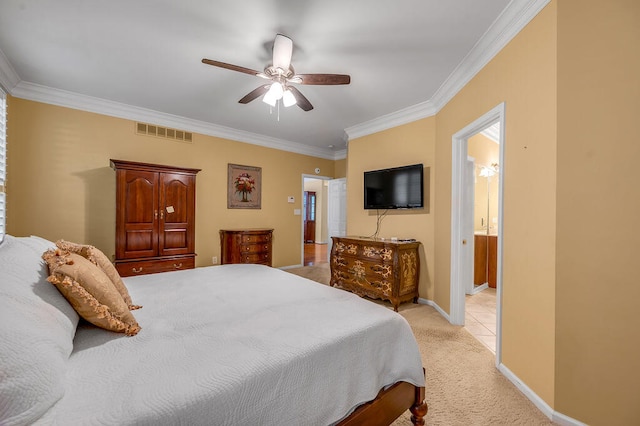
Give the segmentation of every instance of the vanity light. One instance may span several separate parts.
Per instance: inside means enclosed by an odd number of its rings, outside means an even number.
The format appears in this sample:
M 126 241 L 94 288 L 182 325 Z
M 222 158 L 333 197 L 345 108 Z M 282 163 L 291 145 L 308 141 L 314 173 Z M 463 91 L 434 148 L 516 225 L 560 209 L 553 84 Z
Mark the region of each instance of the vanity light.
M 479 176 L 484 177 L 490 177 L 495 175 L 498 173 L 499 167 L 498 163 L 493 163 L 489 166 L 481 166 L 481 170 L 480 171 Z

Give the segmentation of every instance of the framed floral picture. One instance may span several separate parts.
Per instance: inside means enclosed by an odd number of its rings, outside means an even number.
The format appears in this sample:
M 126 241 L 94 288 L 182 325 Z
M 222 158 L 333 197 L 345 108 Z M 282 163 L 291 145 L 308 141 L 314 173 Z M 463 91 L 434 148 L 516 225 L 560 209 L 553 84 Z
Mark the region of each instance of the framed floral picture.
M 228 183 L 227 206 L 230 209 L 261 209 L 261 168 L 234 164 L 228 164 Z

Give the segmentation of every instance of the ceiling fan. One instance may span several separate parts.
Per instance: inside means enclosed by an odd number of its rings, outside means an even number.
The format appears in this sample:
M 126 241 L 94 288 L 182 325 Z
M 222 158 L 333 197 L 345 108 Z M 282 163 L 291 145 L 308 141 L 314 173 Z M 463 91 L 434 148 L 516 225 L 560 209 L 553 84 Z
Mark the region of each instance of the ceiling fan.
M 266 66 L 263 72 L 235 65 L 204 58 L 202 62 L 206 64 L 244 73 L 260 77 L 271 81 L 270 83 L 262 85 L 252 91 L 239 100 L 239 103 L 246 104 L 264 95 L 263 101 L 274 107 L 280 99 L 285 107 L 296 104 L 305 111 L 310 111 L 313 107 L 309 100 L 292 84 L 321 85 L 344 85 L 350 83 L 350 76 L 342 74 L 296 74 L 291 64 L 293 43 L 290 38 L 281 34 L 277 34 L 273 46 L 273 59 L 272 64 Z

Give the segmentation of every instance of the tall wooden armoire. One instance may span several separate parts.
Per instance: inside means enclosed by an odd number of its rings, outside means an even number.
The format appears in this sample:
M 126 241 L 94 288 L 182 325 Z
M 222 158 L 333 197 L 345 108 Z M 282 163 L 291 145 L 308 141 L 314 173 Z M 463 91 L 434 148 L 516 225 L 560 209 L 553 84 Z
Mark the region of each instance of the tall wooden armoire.
M 195 210 L 196 174 L 201 170 L 110 159 L 111 166 L 116 172 L 116 253 L 115 266 L 121 276 L 128 276 L 195 268 Z

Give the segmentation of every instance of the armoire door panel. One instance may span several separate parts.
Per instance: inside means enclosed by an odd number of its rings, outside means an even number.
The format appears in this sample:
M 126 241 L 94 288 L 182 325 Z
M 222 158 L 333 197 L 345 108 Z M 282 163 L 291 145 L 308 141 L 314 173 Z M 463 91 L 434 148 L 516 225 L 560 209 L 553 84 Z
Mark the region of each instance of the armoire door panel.
M 127 257 L 134 258 L 144 256 L 151 256 L 155 254 L 156 250 L 154 239 L 154 233 L 150 230 L 127 230 L 126 235 L 126 251 Z
M 188 241 L 187 234 L 187 228 L 179 228 L 177 229 L 165 229 L 164 234 L 164 245 L 163 250 L 165 251 L 165 255 L 176 254 L 181 254 L 182 251 L 188 249 L 187 242 Z M 176 253 L 176 251 L 180 251 L 180 253 Z
M 128 171 L 127 175 L 126 188 L 124 196 L 125 208 L 125 217 L 124 219 L 126 223 L 153 223 L 155 214 L 157 210 L 157 192 L 156 188 L 158 176 L 157 173 Z
M 157 190 L 158 174 L 153 172 L 136 170 L 118 170 L 117 175 L 116 228 L 116 259 L 131 259 L 141 257 L 157 255 L 157 239 L 153 238 L 153 234 L 157 231 L 158 222 L 155 213 L 158 200 Z
M 159 237 L 159 253 L 163 256 L 193 253 L 195 249 L 194 237 L 195 207 L 195 176 L 176 173 L 163 173 L 160 182 L 160 205 L 163 210 L 161 217 Z
M 160 203 L 164 209 L 164 219 L 165 223 L 184 223 L 188 221 L 188 207 L 190 187 L 189 185 L 190 177 L 177 174 L 164 174 L 161 192 L 163 198 Z

